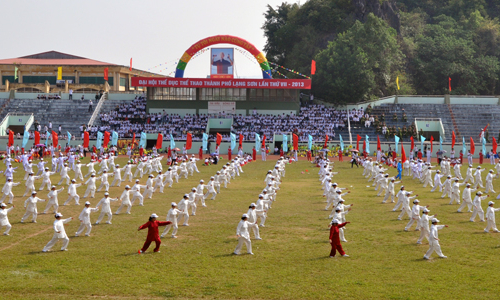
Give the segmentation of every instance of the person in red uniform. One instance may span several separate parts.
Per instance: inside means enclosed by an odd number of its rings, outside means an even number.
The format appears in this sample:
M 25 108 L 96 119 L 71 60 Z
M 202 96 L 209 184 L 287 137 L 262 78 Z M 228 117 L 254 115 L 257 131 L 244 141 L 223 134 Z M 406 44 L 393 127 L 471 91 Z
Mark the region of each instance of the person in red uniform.
M 142 157 L 144 153 L 144 150 L 142 146 L 139 148 L 139 156 Z
M 338 151 L 339 159 L 339 161 L 343 161 L 343 152 L 340 148 Z
M 171 157 L 172 155 L 172 151 L 170 147 L 170 145 L 168 148 L 167 157 Z
M 308 161 L 312 161 L 312 154 L 311 150 L 308 150 L 307 153 L 307 159 Z
M 482 151 L 483 150 L 479 151 L 479 164 L 482 165 L 483 163 L 484 155 Z
M 418 159 L 422 159 L 422 154 L 421 150 L 418 150 L 418 151 L 417 155 Z
M 228 149 L 228 160 L 231 160 L 232 156 L 232 152 L 230 146 Z
M 463 164 L 463 152 L 461 149 L 460 154 L 460 164 Z
M 138 230 L 139 231 L 143 229 L 148 228 L 148 233 L 147 238 L 142 248 L 138 251 L 139 255 L 140 253 L 144 253 L 149 247 L 152 242 L 155 241 L 156 246 L 154 250 L 154 252 L 160 252 L 159 249 L 161 244 L 160 235 L 159 237 L 158 227 L 161 226 L 165 226 L 170 224 L 173 222 L 167 221 L 157 221 L 158 216 L 157 215 L 153 213 L 150 217 L 148 222 L 139 227 Z
M 284 152 L 282 147 L 280 150 L 280 157 L 283 157 L 284 156 Z
M 198 154 L 199 155 L 199 159 L 202 160 L 203 158 L 203 148 L 204 147 L 200 146 Z
M 257 156 L 256 150 L 254 145 L 252 152 L 252 157 L 253 161 L 256 161 L 256 154 Z
M 335 256 L 337 251 L 344 257 L 348 257 L 348 256 L 344 251 L 341 245 L 340 240 L 339 233 L 339 229 L 343 227 L 350 222 L 339 223 L 338 219 L 334 219 L 331 224 L 330 231 L 330 235 L 329 239 L 331 246 L 330 258 L 336 257 Z

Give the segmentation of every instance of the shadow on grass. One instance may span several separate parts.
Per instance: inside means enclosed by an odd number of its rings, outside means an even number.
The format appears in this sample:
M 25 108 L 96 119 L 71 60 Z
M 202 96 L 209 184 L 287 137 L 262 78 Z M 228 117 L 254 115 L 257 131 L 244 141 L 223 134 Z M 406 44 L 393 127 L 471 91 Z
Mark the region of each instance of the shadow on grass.
M 226 253 L 228 254 L 223 254 L 211 256 L 214 258 L 218 258 L 231 257 L 233 257 L 248 255 L 246 253 L 237 255 L 233 253 Z
M 330 257 L 328 256 L 323 256 L 314 258 L 307 259 L 310 261 L 326 260 L 330 259 Z

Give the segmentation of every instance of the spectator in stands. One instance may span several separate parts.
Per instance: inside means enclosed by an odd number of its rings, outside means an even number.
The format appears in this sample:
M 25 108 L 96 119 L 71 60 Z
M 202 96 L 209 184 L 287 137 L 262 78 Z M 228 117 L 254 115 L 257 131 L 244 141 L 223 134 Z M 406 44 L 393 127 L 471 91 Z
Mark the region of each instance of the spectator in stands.
M 89 101 L 89 107 L 88 112 L 92 112 L 93 110 L 93 103 L 91 98 Z
M 69 100 L 72 100 L 73 90 L 71 89 L 69 89 Z

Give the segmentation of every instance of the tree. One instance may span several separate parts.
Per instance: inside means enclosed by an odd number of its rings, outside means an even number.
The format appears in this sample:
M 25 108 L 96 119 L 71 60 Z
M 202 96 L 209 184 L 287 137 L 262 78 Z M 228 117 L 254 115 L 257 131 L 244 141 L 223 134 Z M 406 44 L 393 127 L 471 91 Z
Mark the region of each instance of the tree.
M 401 65 L 403 55 L 399 49 L 396 38 L 396 31 L 388 26 L 386 22 L 370 13 L 365 24 L 358 21 L 346 32 L 338 35 L 337 39 L 329 44 L 326 50 L 322 51 L 316 57 L 318 69 L 318 75 L 314 80 L 314 92 L 319 96 L 323 95 L 327 101 L 349 103 L 386 95 L 396 78 L 395 74 Z

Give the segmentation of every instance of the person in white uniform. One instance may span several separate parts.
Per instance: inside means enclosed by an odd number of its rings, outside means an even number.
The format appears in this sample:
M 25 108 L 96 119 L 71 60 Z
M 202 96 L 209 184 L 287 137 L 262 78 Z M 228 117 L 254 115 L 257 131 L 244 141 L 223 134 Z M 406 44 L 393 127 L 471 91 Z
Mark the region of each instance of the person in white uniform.
M 178 214 L 182 214 L 183 212 L 177 209 L 177 204 L 174 202 L 171 203 L 171 208 L 168 212 L 166 220 L 172 222 L 166 226 L 163 232 L 160 237 L 162 238 L 167 235 L 171 228 L 173 228 L 172 234 L 172 238 L 177 238 L 176 236 L 178 228 L 177 222 L 177 218 Z
M 494 208 L 494 204 L 496 204 L 492 201 L 489 201 L 487 210 L 485 218 L 487 222 L 487 225 L 485 229 L 484 228 L 484 232 L 488 233 L 491 229 L 492 230 L 495 232 L 499 232 L 499 231 L 496 226 L 495 217 L 495 212 L 500 211 L 500 208 Z
M 39 179 L 42 177 L 40 176 L 34 176 L 34 172 L 30 172 L 28 177 L 25 183 L 26 189 L 24 195 L 23 193 L 23 197 L 30 194 L 30 192 L 36 191 L 36 189 L 34 185 L 35 180 Z
M 98 179 L 102 180 L 101 181 L 101 183 L 97 191 L 100 192 L 103 187 L 105 188 L 105 192 L 108 192 L 109 190 L 109 184 L 108 179 L 109 173 L 108 175 L 107 170 L 103 170 L 102 173 L 102 174 Z
M 28 218 L 31 214 L 32 216 L 32 222 L 36 224 L 37 214 L 37 202 L 44 202 L 46 201 L 37 197 L 37 192 L 33 190 L 32 195 L 32 196 L 27 199 L 24 204 L 24 208 L 26 209 L 26 213 L 24 215 L 21 220 L 21 223 L 24 223 L 24 220 Z
M 57 213 L 58 207 L 59 209 L 58 198 L 58 194 L 63 191 L 64 191 L 64 188 L 62 188 L 58 190 L 56 190 L 56 186 L 52 186 L 51 189 L 51 190 L 48 194 L 48 202 L 43 214 L 46 214 L 53 206 L 54 208 L 54 213 Z
M 12 206 L 12 207 L 8 209 L 6 207 L 8 206 L 4 203 L 0 203 L 0 229 L 5 226 L 6 227 L 6 231 L 2 234 L 5 235 L 9 235 L 9 233 L 12 227 L 8 219 L 8 218 L 7 214 L 14 209 L 15 206 Z
M 96 177 L 95 173 L 92 173 L 91 176 L 85 183 L 87 186 L 87 188 L 83 196 L 83 198 L 86 198 L 90 195 L 91 198 L 95 198 L 96 186 Z
M 119 164 L 117 164 L 115 165 L 115 169 L 113 173 L 113 174 L 110 175 L 114 177 L 114 180 L 112 182 L 111 187 L 115 186 L 115 183 L 117 187 L 119 187 L 121 183 L 122 179 L 121 177 L 121 173 L 122 169 L 120 168 Z
M 119 199 L 122 202 L 120 206 L 115 213 L 115 215 L 118 215 L 124 207 L 127 207 L 127 209 L 126 213 L 129 215 L 132 207 L 130 200 L 130 186 L 126 184 L 125 189 L 119 198 Z
M 257 224 L 256 205 L 255 203 L 251 203 L 249 207 L 249 209 L 247 213 L 248 217 L 248 221 L 252 229 L 256 240 L 262 240 L 260 236 L 259 227 Z
M 432 225 L 430 230 L 429 239 L 429 249 L 426 253 L 423 258 L 425 259 L 429 259 L 433 252 L 437 253 L 439 257 L 444 258 L 448 258 L 442 253 L 441 249 L 438 236 L 438 230 L 440 230 L 449 226 L 445 225 L 436 225 L 440 222 L 438 219 L 434 218 L 431 221 Z
M 63 215 L 59 213 L 55 214 L 56 221 L 54 221 L 53 226 L 54 230 L 54 234 L 52 238 L 43 249 L 42 252 L 46 252 L 50 251 L 52 247 L 56 244 L 57 241 L 62 241 L 63 245 L 62 243 L 61 251 L 67 251 L 67 247 L 69 243 L 69 239 L 66 233 L 63 225 L 69 222 L 74 218 L 71 217 L 66 219 L 62 219 Z
M 189 226 L 188 222 L 189 218 L 189 212 L 188 210 L 190 205 L 189 196 L 190 195 L 186 194 L 182 197 L 184 198 L 178 203 L 178 208 L 180 212 L 178 215 L 177 219 L 177 223 L 181 223 L 179 222 L 184 218 L 183 226 Z
M 429 242 L 429 236 L 430 232 L 429 223 L 430 219 L 434 218 L 438 215 L 429 216 L 430 209 L 429 211 L 427 208 L 425 208 L 422 215 L 419 220 L 419 224 L 418 225 L 420 229 L 420 236 L 418 240 L 417 239 L 417 244 L 422 244 L 423 239 L 426 237 Z
M 73 199 L 75 200 L 75 204 L 80 206 L 79 201 L 80 197 L 77 193 L 77 188 L 81 186 L 83 184 L 76 184 L 76 180 L 72 178 L 71 183 L 68 187 L 68 193 L 69 197 L 68 198 L 63 205 L 65 206 L 66 205 Z
M 98 208 L 102 205 L 102 209 L 100 214 L 95 224 L 97 225 L 101 222 L 105 215 L 109 216 L 108 217 L 108 221 L 107 219 L 106 224 L 113 224 L 111 223 L 112 217 L 112 213 L 110 205 L 111 202 L 118 201 L 118 199 L 116 198 L 110 198 L 108 192 L 104 192 L 104 197 L 100 200 L 96 206 L 96 208 Z
M 45 170 L 41 176 L 42 178 L 42 184 L 39 190 L 40 191 L 42 191 L 46 184 L 47 187 L 47 190 L 50 191 L 52 184 L 50 178 L 50 176 L 56 174 L 56 172 L 50 172 L 48 167 L 45 167 Z
M 466 187 L 463 192 L 462 199 L 463 201 L 457 212 L 461 212 L 462 210 L 466 205 L 468 208 L 468 212 L 472 212 L 472 203 L 473 201 L 471 197 L 472 193 L 476 191 L 478 189 L 471 189 L 471 184 L 469 183 L 467 183 Z
M 246 220 L 248 220 L 248 216 L 247 214 L 243 214 L 241 218 L 241 220 L 237 226 L 236 235 L 238 239 L 238 243 L 233 253 L 236 255 L 239 255 L 241 251 L 243 244 L 245 244 L 247 249 L 247 253 L 253 256 L 250 235 L 248 229 L 252 225 Z
M 9 196 L 9 200 L 8 204 L 11 204 L 13 200 L 14 196 L 12 192 L 12 187 L 20 184 L 20 182 L 16 183 L 12 182 L 12 178 L 8 176 L 7 180 L 2 189 L 3 196 L 2 197 L 0 200 L 0 203 L 4 203 L 3 202 L 7 196 Z
M 475 220 L 476 215 L 479 215 L 480 221 L 482 222 L 486 221 L 484 219 L 484 210 L 483 210 L 481 205 L 481 201 L 486 199 L 490 196 L 489 195 L 483 196 L 481 191 L 478 191 L 474 200 L 473 201 L 473 210 L 472 215 L 470 219 L 471 222 L 474 222 Z
M 87 227 L 87 230 L 85 234 L 85 236 L 89 236 L 91 231 L 92 227 L 90 219 L 90 215 L 92 212 L 96 212 L 100 209 L 98 208 L 92 208 L 90 207 L 91 203 L 87 201 L 86 203 L 85 201 L 85 206 L 79 216 L 79 219 L 81 223 L 75 235 L 77 238 Z
M 418 231 L 420 227 L 420 211 L 422 211 L 429 207 L 429 206 L 424 207 L 424 206 L 419 205 L 419 200 L 417 199 L 416 198 L 413 202 L 414 204 L 411 211 L 411 215 L 410 220 L 406 226 L 404 230 L 407 231 L 410 229 L 414 222 L 417 222 L 417 225 L 416 230 Z

